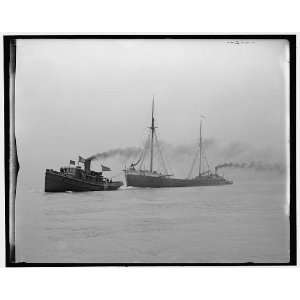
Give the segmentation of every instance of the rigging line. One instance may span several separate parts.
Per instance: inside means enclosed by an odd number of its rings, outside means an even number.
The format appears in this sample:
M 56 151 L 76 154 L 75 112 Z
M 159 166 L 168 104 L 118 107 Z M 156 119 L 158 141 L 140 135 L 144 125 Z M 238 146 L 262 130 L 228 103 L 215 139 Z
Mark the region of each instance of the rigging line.
M 137 166 L 139 164 L 143 157 L 144 153 L 144 148 L 140 151 L 140 155 L 138 156 L 138 160 L 135 162 L 130 165 L 134 167 Z
M 149 141 L 149 132 L 147 132 L 147 136 L 144 143 L 143 152 L 143 156 L 141 162 L 140 169 L 144 168 L 144 164 L 147 153 L 147 149 Z
M 139 169 L 141 170 L 143 166 L 145 157 L 145 149 L 143 149 L 141 159 L 139 165 Z
M 159 154 L 160 154 L 163 166 L 163 168 L 166 174 L 168 174 L 168 172 L 164 158 L 162 152 L 160 148 L 160 146 L 158 142 L 158 138 L 156 132 L 154 132 L 155 137 L 158 150 Z
M 143 147 L 142 148 L 140 152 L 140 154 L 141 155 L 137 156 L 137 159 L 138 157 L 137 162 L 134 163 L 133 161 L 133 165 L 136 166 L 140 163 L 140 162 L 144 154 L 145 146 Z M 126 164 L 130 157 L 131 158 L 131 157 L 135 158 L 135 162 L 136 161 L 136 156 L 133 157 L 133 154 L 130 154 L 130 156 L 126 161 Z M 144 133 L 141 138 L 142 140 L 145 135 Z M 144 144 L 143 142 L 142 144 Z
M 194 157 L 190 170 L 187 177 L 188 179 L 192 177 L 191 176 L 193 172 L 195 164 L 195 161 L 198 156 L 198 151 Z
M 140 169 L 142 169 L 144 165 L 146 155 L 146 151 L 144 150 L 142 154 L 143 155 L 141 161 L 140 165 Z
M 144 170 L 146 169 L 145 165 L 147 160 L 148 152 L 149 145 L 150 141 L 150 134 L 148 131 L 148 133 L 145 145 L 144 146 L 144 153 L 142 161 L 141 169 L 145 169 Z
M 143 153 L 142 151 L 137 161 L 133 163 L 131 163 L 131 166 L 134 167 L 136 166 L 140 163 Z
M 188 177 L 186 178 L 190 178 L 194 169 L 195 165 L 195 162 L 198 156 L 199 149 L 197 149 L 196 153 L 195 153 L 191 168 L 189 174 L 188 172 Z
M 161 153 L 160 148 L 159 150 L 159 145 L 156 133 L 154 132 L 155 149 L 157 153 L 156 158 L 157 156 L 157 166 L 159 167 L 158 171 L 160 171 L 161 173 L 161 171 L 165 172 L 165 168 L 166 170 L 164 163 Z
M 172 168 L 172 166 L 167 158 L 162 155 L 164 154 L 161 154 L 162 157 L 164 161 L 166 168 L 167 174 L 168 172 L 168 167 L 170 171 L 170 174 L 174 174 L 174 172 Z M 157 141 L 158 139 L 158 134 L 157 136 Z M 162 150 L 161 151 L 160 149 L 161 153 L 163 153 Z
M 140 171 L 143 168 L 145 160 L 147 153 L 147 148 L 149 143 L 150 133 L 148 133 L 145 144 L 143 149 L 142 156 L 143 154 L 140 166 Z
M 206 164 L 208 168 L 209 171 L 210 169 L 210 168 L 206 154 L 206 152 L 204 146 L 202 148 L 202 154 L 206 163 Z
M 208 168 L 208 170 L 210 170 L 210 166 L 209 165 L 208 160 L 205 153 L 203 154 L 205 155 L 203 155 Z
M 164 157 L 165 161 L 166 161 L 166 165 L 167 165 L 170 171 L 170 174 L 174 174 L 174 171 L 170 162 L 167 158 L 168 157 Z
M 155 132 L 154 135 L 154 150 L 156 154 L 153 156 L 155 156 L 156 162 L 156 168 L 158 172 L 164 171 L 163 170 L 163 165 L 160 155 L 158 148 L 156 137 Z M 154 154 L 154 152 L 152 153 Z

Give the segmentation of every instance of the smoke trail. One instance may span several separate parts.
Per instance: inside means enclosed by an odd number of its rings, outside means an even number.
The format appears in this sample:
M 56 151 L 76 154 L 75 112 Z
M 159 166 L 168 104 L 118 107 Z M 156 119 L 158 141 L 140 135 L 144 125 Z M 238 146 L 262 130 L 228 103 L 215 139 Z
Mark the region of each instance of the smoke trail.
M 232 162 L 220 164 L 215 167 L 216 172 L 218 169 L 225 168 L 230 168 L 249 169 L 253 169 L 257 171 L 271 171 L 281 173 L 283 173 L 285 170 L 283 166 L 281 164 L 277 163 L 272 164 L 270 163 L 257 162 L 251 161 L 253 162 L 245 163 L 247 162 L 239 163 L 234 163 Z
M 159 140 L 162 150 L 168 152 L 169 155 L 173 156 L 174 159 L 181 158 L 186 155 L 193 156 L 195 152 L 198 148 L 197 142 L 190 144 L 173 145 L 166 142 L 162 140 Z M 211 148 L 216 147 L 216 143 L 214 139 L 203 139 L 202 144 L 202 145 L 206 150 L 210 150 Z
M 125 148 L 119 148 L 113 149 L 100 153 L 95 154 L 86 159 L 89 160 L 93 160 L 104 159 L 119 156 L 121 156 L 128 159 L 129 157 L 136 156 L 142 151 L 142 149 L 137 147 L 127 147 Z
M 267 171 L 279 173 L 286 173 L 286 168 L 284 163 L 271 163 L 274 161 L 278 162 L 281 158 L 269 149 L 253 149 L 251 146 L 236 142 L 235 143 L 223 144 L 214 139 L 205 139 L 203 142 L 206 155 L 207 153 L 207 163 L 212 163 L 221 158 L 225 160 L 230 160 L 232 159 L 241 161 L 243 162 L 227 162 L 216 166 L 215 170 L 226 168 L 251 169 L 257 171 Z M 197 143 L 191 144 L 172 145 L 162 140 L 159 141 L 165 159 L 167 159 L 167 167 L 176 170 L 180 172 L 184 169 L 189 168 L 198 146 Z M 138 159 L 143 151 L 143 149 L 149 149 L 149 139 L 147 139 L 142 147 L 132 147 L 116 148 L 90 156 L 87 160 L 97 160 L 111 158 L 120 158 L 125 161 L 129 159 Z M 160 162 L 156 162 L 156 167 L 160 167 Z M 252 161 L 253 157 L 257 159 L 256 161 Z M 159 155 L 155 155 L 156 159 Z M 156 147 L 154 150 L 157 151 Z

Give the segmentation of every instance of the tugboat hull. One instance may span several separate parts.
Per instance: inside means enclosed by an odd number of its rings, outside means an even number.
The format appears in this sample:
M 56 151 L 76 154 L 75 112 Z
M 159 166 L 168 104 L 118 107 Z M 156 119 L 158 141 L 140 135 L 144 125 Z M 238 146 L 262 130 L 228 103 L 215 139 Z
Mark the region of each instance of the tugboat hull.
M 51 170 L 46 170 L 45 179 L 45 192 L 59 192 L 74 191 L 78 192 L 87 191 L 96 191 L 111 190 L 115 190 L 124 184 L 118 181 L 116 182 L 105 182 L 93 183 L 89 182 L 79 179 Z

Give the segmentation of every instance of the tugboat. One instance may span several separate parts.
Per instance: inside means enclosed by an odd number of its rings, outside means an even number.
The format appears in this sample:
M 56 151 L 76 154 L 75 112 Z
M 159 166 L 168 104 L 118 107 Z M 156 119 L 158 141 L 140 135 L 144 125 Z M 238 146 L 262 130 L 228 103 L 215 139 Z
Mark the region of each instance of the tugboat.
M 112 181 L 112 179 L 105 178 L 102 174 L 102 172 L 97 172 L 90 169 L 91 159 L 85 159 L 79 156 L 78 163 L 75 167 L 75 161 L 71 160 L 68 167 L 61 167 L 59 172 L 52 169 L 46 169 L 45 176 L 45 192 L 58 192 L 75 191 L 73 192 L 92 191 L 116 190 L 124 184 L 120 181 Z M 110 170 L 109 168 L 102 166 L 102 171 Z M 84 163 L 84 169 L 79 166 L 79 162 Z
M 159 188 L 162 187 L 178 187 L 201 186 L 212 186 L 233 184 L 233 182 L 217 174 L 217 167 L 214 174 L 209 169 L 205 171 L 202 169 L 203 153 L 204 155 L 202 139 L 202 119 L 200 122 L 200 139 L 199 148 L 197 152 L 197 155 L 193 161 L 192 168 L 188 177 L 184 179 L 176 178 L 172 178 L 173 175 L 168 173 L 159 145 L 156 133 L 156 129 L 154 117 L 154 98 L 152 104 L 152 120 L 150 128 L 150 135 L 145 147 L 137 161 L 132 163 L 129 168 L 125 168 L 124 172 L 127 186 Z M 153 164 L 154 150 L 154 142 L 156 142 L 158 153 L 161 157 L 162 165 L 164 172 L 162 173 L 154 170 Z M 197 176 L 193 178 L 190 178 L 196 162 L 197 156 L 199 159 L 199 172 Z M 145 169 L 144 164 L 147 152 L 150 152 L 150 160 L 149 169 Z M 148 145 L 150 145 L 150 149 L 148 149 Z

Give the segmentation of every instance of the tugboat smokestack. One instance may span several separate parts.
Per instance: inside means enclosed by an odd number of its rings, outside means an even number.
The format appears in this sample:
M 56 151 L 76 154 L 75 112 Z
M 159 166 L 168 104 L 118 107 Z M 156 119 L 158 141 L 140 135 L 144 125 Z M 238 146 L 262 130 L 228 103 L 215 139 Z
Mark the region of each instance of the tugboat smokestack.
M 91 159 L 86 159 L 84 163 L 85 168 L 85 172 L 88 173 L 90 172 Z

